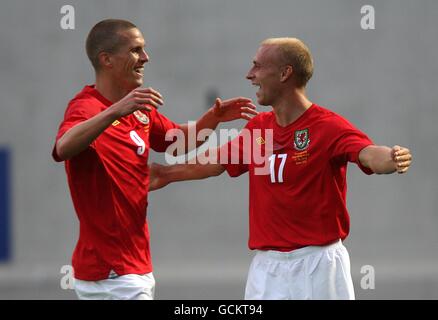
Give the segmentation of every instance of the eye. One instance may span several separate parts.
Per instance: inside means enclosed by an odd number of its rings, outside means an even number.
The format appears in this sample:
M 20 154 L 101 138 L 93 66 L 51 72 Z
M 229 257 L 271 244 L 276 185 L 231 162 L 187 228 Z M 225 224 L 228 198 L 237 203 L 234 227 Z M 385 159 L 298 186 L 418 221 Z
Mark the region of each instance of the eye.
M 136 47 L 132 49 L 131 52 L 136 53 L 141 53 L 141 52 L 143 48 L 141 47 Z

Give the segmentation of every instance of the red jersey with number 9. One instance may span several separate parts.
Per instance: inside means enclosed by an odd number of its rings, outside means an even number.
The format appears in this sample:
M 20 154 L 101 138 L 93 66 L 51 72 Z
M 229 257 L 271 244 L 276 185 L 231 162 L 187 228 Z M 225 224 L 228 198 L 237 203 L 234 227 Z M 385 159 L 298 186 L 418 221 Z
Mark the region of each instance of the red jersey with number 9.
M 131 274 L 144 274 L 152 271 L 148 225 L 146 220 L 147 198 L 149 182 L 148 160 L 149 148 L 162 153 L 173 141 L 165 141 L 166 131 L 180 127 L 153 109 L 149 111 L 138 111 L 114 121 L 86 150 L 66 161 L 65 166 L 70 190 L 75 210 L 79 220 L 79 238 L 72 259 L 75 279 L 94 281 L 108 278 L 110 271 L 114 270 L 118 275 Z M 92 86 L 86 86 L 69 104 L 57 135 L 56 141 L 68 130 L 79 123 L 92 117 L 109 107 L 112 103 L 105 98 Z M 53 148 L 53 156 L 56 161 L 61 161 Z
M 249 249 L 288 251 L 311 245 L 324 245 L 339 239 L 345 239 L 349 232 L 350 222 L 346 204 L 347 185 L 346 181 L 347 163 L 354 162 L 367 174 L 372 174 L 371 170 L 362 166 L 358 159 L 359 152 L 365 147 L 373 144 L 369 138 L 340 115 L 314 104 L 301 115 L 297 120 L 285 127 L 278 126 L 273 112 L 261 113 L 250 121 L 244 129 L 250 132 L 251 140 L 257 142 L 250 148 L 244 143 L 243 132 L 233 141 L 221 148 L 221 154 L 226 147 L 229 155 L 239 154 L 239 163 L 231 164 L 231 156 L 227 164 L 223 164 L 230 176 L 235 177 L 249 171 Z M 258 148 L 263 149 L 268 143 L 266 132 L 272 129 L 272 152 L 264 157 L 265 164 L 255 160 L 254 151 Z M 251 154 L 246 163 L 242 161 L 247 154 Z M 264 166 L 266 170 L 257 170 Z

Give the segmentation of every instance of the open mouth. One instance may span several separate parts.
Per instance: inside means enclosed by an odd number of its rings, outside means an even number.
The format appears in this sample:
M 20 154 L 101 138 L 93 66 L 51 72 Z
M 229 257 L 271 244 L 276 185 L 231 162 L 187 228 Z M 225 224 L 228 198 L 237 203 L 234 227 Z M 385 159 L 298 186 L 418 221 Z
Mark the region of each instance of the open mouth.
M 261 86 L 261 85 L 256 83 L 252 83 L 252 85 L 258 89 L 256 93 L 256 94 L 260 92 Z
M 135 73 L 142 77 L 144 72 L 144 68 L 145 67 L 142 66 L 134 68 Z

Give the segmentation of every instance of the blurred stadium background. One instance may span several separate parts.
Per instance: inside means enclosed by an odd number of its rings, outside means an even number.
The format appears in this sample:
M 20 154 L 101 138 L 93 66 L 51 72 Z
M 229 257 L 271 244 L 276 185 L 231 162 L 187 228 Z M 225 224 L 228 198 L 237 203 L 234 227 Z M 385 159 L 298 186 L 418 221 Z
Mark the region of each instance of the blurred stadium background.
M 50 156 L 56 131 L 68 101 L 85 85 L 93 82 L 93 73 L 85 54 L 84 43 L 88 31 L 99 20 L 111 17 L 131 20 L 143 31 L 151 60 L 145 70 L 145 84 L 159 90 L 166 97 L 162 113 L 177 122 L 195 120 L 209 105 L 212 96 L 218 95 L 224 99 L 240 95 L 255 98 L 254 90 L 244 78 L 260 41 L 268 37 L 293 36 L 303 39 L 311 49 L 315 62 L 315 72 L 307 90 L 311 100 L 345 116 L 379 144 L 408 146 L 414 154 L 414 165 L 406 176 L 365 176 L 354 166 L 350 166 L 348 201 L 351 217 L 351 233 L 346 243 L 350 252 L 357 299 L 438 299 L 438 171 L 435 167 L 438 157 L 437 97 L 438 2 L 431 0 L 342 1 L 306 0 L 221 0 L 155 0 L 105 1 L 7 0 L 0 3 L 0 31 L 2 47 L 0 54 L 0 88 L 1 104 L 0 127 L 0 189 L 1 193 L 0 246 L 0 299 L 76 299 L 73 290 L 60 289 L 61 267 L 69 264 L 78 232 L 78 225 L 68 191 L 63 165 L 54 163 Z M 251 253 L 247 248 L 247 213 L 248 199 L 247 176 L 232 179 L 225 175 L 210 180 L 175 184 L 150 195 L 149 217 L 158 299 L 242 299 Z M 366 4 L 375 6 L 376 29 L 365 31 L 360 28 L 361 7 Z M 60 8 L 67 3 L 75 8 L 75 30 L 62 30 Z M 365 290 L 360 287 L 363 265 L 372 265 L 375 271 L 375 290 Z M 151 160 L 163 162 L 163 156 L 154 154 Z M 221 128 L 243 126 L 237 121 Z

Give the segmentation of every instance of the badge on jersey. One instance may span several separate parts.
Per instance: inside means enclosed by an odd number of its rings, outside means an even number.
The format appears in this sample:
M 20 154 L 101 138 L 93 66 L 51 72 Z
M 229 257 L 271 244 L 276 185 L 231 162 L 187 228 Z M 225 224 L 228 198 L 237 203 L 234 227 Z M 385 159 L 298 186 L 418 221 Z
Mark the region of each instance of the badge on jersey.
M 299 151 L 303 151 L 303 150 L 307 149 L 310 143 L 309 134 L 309 130 L 307 127 L 306 129 L 300 130 L 296 130 L 294 134 L 294 148 Z
M 148 116 L 143 113 L 139 110 L 137 110 L 133 113 L 134 115 L 141 123 L 145 124 L 149 124 L 149 120 Z
M 265 139 L 264 141 L 263 137 L 258 137 L 256 140 L 256 141 L 258 145 L 262 145 L 265 144 Z

